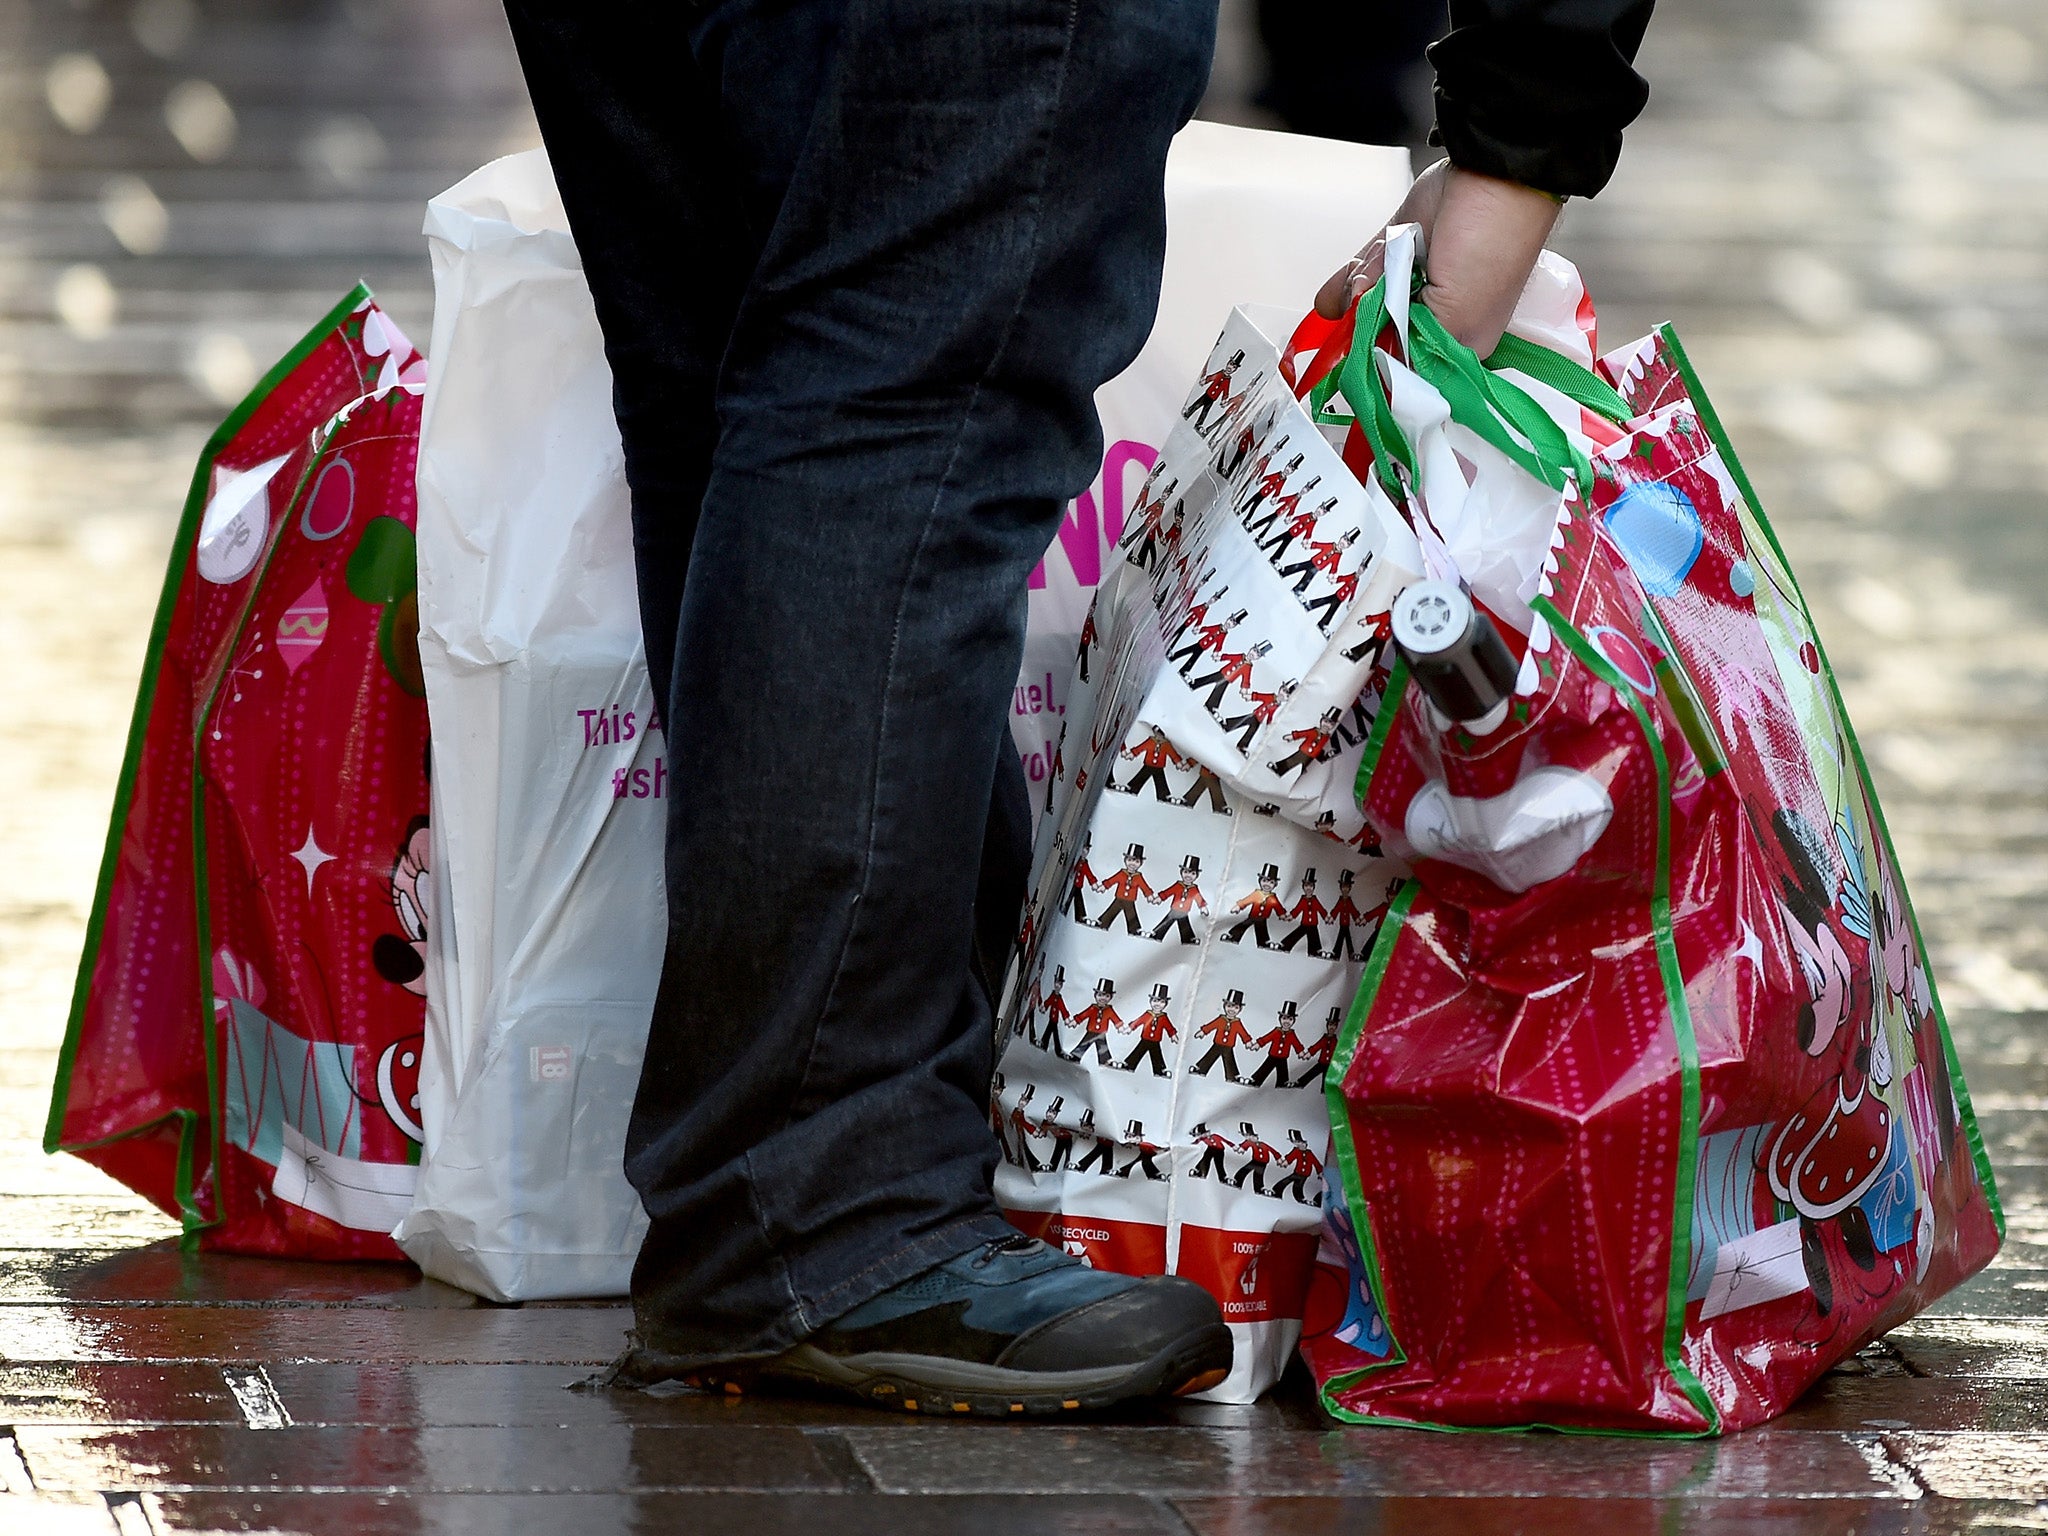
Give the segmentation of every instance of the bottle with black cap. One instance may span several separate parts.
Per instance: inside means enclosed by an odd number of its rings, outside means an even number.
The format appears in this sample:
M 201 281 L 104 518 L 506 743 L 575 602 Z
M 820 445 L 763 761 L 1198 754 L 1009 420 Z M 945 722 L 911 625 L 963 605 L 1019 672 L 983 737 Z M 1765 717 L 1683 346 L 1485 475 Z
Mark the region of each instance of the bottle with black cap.
M 1415 681 L 1440 716 L 1476 734 L 1487 734 L 1503 720 L 1518 674 L 1518 663 L 1488 616 L 1477 608 L 1462 586 L 1437 578 L 1409 584 L 1398 596 L 1392 609 L 1392 636 Z

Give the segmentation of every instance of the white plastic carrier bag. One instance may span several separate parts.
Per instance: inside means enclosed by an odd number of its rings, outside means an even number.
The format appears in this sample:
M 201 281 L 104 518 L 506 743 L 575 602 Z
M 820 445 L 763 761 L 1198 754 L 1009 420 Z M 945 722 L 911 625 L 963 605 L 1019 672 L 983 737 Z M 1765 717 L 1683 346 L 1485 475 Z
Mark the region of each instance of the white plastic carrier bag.
M 544 154 L 534 151 L 493 162 L 429 203 L 427 222 L 435 279 L 434 370 L 425 404 L 419 467 L 420 653 L 433 729 L 433 922 L 429 923 L 427 1032 L 420 1092 L 425 1143 L 414 1205 L 394 1235 L 425 1272 L 501 1301 L 623 1293 L 645 1221 L 622 1169 L 623 1143 L 660 965 L 665 918 L 661 853 L 668 770 L 642 652 L 625 481 L 608 369 L 586 282 Z

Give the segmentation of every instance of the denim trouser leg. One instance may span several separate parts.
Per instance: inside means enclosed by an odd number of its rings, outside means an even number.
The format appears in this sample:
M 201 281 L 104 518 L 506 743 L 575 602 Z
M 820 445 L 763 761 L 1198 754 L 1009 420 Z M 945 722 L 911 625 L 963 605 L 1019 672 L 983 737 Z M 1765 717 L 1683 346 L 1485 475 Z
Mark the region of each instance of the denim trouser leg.
M 1022 644 L 1025 578 L 1101 452 L 1091 394 L 1134 355 L 1151 324 L 1163 251 L 1163 155 L 1205 82 L 1214 0 L 736 0 L 691 8 L 510 0 L 515 31 L 606 333 L 631 484 L 649 660 L 669 701 L 668 951 L 625 1160 L 652 1222 L 633 1280 L 643 1341 L 687 1363 L 775 1352 L 908 1275 L 1006 1230 L 989 1196 L 996 1146 L 985 1117 L 993 985 L 1021 892 L 1026 809 L 1005 720 Z

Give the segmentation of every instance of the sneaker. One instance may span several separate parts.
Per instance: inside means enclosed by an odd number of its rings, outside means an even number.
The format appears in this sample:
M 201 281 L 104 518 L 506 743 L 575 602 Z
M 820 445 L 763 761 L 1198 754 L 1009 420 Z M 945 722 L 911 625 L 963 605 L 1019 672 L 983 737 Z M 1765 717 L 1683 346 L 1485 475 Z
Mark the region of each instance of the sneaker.
M 1232 1338 L 1215 1300 L 1200 1285 L 1180 1277 L 1139 1278 L 1096 1270 L 1036 1239 L 1019 1234 L 992 1241 L 891 1288 L 774 1359 L 692 1372 L 693 1384 L 737 1394 L 755 1387 L 821 1388 L 880 1406 L 930 1414 L 1012 1416 L 1096 1409 L 1131 1400 L 1189 1393 L 1215 1386 L 1227 1376 L 1233 1356 Z

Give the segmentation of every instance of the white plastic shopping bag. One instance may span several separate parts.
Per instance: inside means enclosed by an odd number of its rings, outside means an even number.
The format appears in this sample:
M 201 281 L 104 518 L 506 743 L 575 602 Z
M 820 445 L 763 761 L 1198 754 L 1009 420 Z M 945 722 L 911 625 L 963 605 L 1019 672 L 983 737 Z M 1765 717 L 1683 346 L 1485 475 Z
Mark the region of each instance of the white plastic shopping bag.
M 432 792 L 436 921 L 430 925 L 428 1023 L 421 1086 L 424 1150 L 415 1203 L 395 1235 L 425 1272 L 503 1301 L 623 1292 L 645 1220 L 622 1170 L 623 1141 L 660 965 L 665 914 L 660 850 L 668 771 L 641 648 L 626 491 L 608 369 L 587 287 L 545 156 L 535 150 L 491 163 L 429 204 L 427 223 L 435 278 L 434 369 L 425 406 L 418 477 L 420 650 L 434 732 Z

